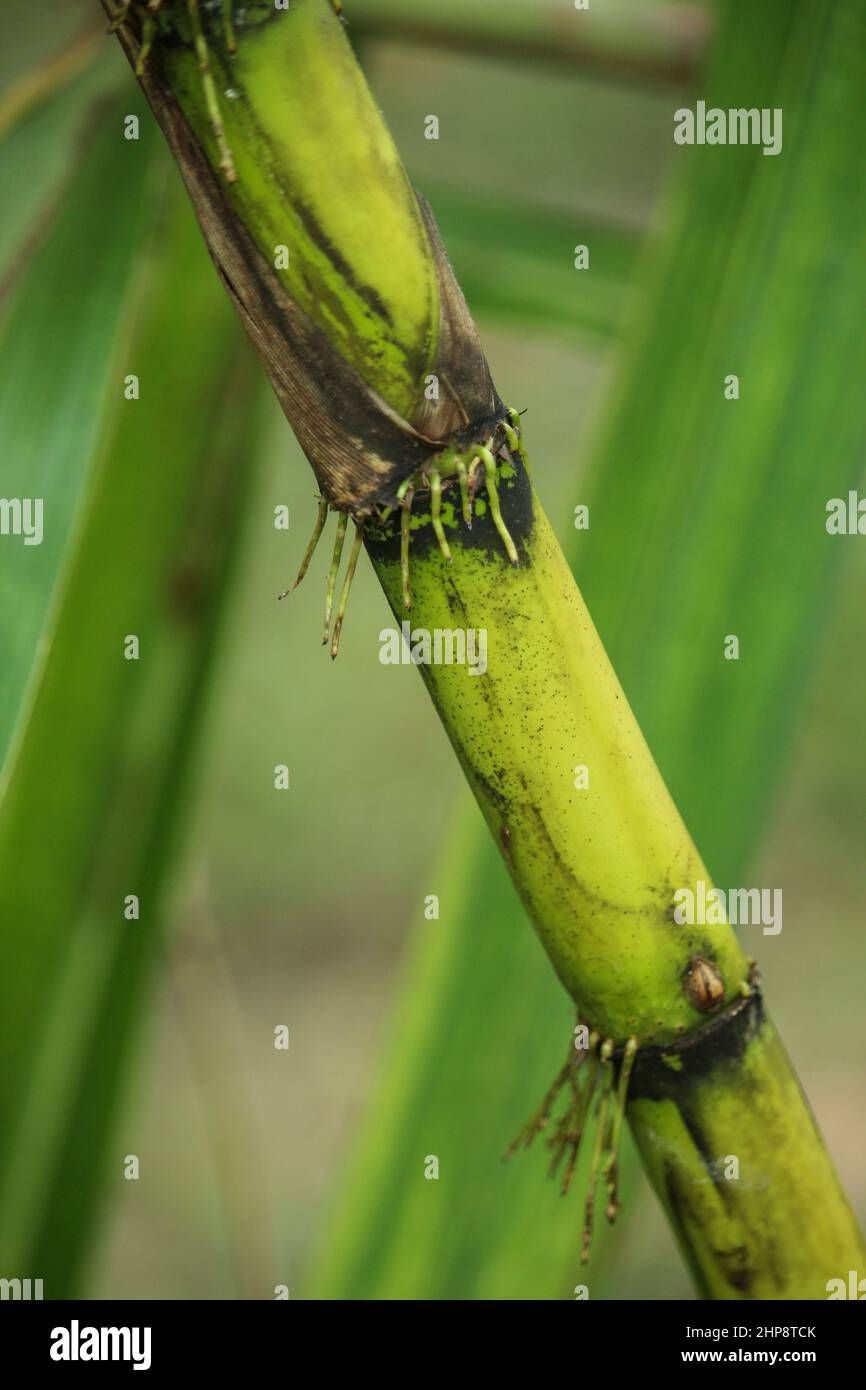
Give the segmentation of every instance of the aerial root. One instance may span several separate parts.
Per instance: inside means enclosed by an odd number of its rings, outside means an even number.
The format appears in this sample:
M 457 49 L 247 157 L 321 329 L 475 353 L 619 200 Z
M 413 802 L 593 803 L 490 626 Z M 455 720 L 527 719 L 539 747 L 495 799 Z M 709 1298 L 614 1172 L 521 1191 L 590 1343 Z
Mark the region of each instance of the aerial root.
M 612 1038 L 602 1042 L 598 1032 L 591 1032 L 585 1047 L 578 1050 L 571 1042 L 568 1057 L 536 1111 L 515 1137 L 504 1156 L 507 1160 L 518 1150 L 530 1147 L 536 1136 L 550 1129 L 545 1145 L 551 1153 L 548 1176 L 554 1178 L 563 1168 L 560 1186 L 562 1197 L 567 1196 L 573 1182 L 582 1141 L 593 1109 L 597 1111 L 588 1182 L 584 1198 L 580 1258 L 585 1264 L 591 1249 L 596 1201 L 600 1183 L 606 1186 L 605 1213 L 609 1222 L 613 1223 L 620 1208 L 618 1193 L 618 1153 L 630 1079 L 638 1044 L 635 1038 L 629 1038 L 623 1048 L 617 1069 L 614 1059 L 615 1047 Z M 551 1119 L 562 1091 L 567 1093 L 567 1104 L 557 1119 Z
M 144 72 L 147 61 L 152 48 L 156 33 L 156 22 L 152 12 L 144 15 L 142 23 L 141 43 L 135 67 L 135 74 L 140 77 Z
M 478 471 L 481 465 L 480 459 L 477 455 L 470 459 L 467 470 L 467 488 L 469 500 L 470 516 L 475 498 L 478 480 Z
M 628 1092 L 628 1087 L 637 1047 L 636 1038 L 629 1038 L 625 1047 L 620 1068 L 607 1146 L 607 1155 L 604 1163 L 603 1176 L 607 1189 L 606 1217 L 609 1223 L 614 1223 L 620 1207 L 618 1192 L 618 1158 L 620 1138 Z
M 452 555 L 445 527 L 443 500 L 445 483 L 458 483 L 461 513 L 466 526 L 471 529 L 474 498 L 482 477 L 492 520 L 512 565 L 519 565 L 518 551 L 501 513 L 496 447 L 505 470 L 510 460 L 504 441 L 496 446 L 494 434 L 486 444 L 474 444 L 460 454 L 450 445 L 399 484 L 391 502 L 376 511 L 373 520 L 378 527 L 386 524 L 400 510 L 400 570 L 403 607 L 412 608 L 410 577 L 410 547 L 413 525 L 412 506 L 419 492 L 430 497 L 430 522 L 444 560 L 451 563 Z M 335 616 L 335 602 L 340 568 L 350 513 L 339 511 L 332 558 L 327 578 L 323 644 L 330 643 L 331 656 L 337 656 L 351 587 L 364 538 L 365 517 L 351 514 L 356 530 Z M 307 574 L 332 508 L 325 494 L 317 498 L 317 518 L 293 585 L 278 596 L 281 600 L 296 588 Z M 564 1190 L 569 1189 L 585 1114 L 579 1115 L 579 1124 L 558 1126 L 559 1158 L 568 1153 Z M 514 421 L 518 421 L 517 411 L 509 411 L 509 420 L 500 422 L 509 450 L 520 449 L 520 436 Z M 571 1058 L 550 1096 L 550 1105 L 567 1079 L 573 1087 L 575 1059 Z M 191 13 L 198 14 L 197 0 L 186 0 Z M 582 1093 L 574 1090 L 574 1109 Z M 454 524 L 453 513 L 447 516 L 447 524 Z M 532 1134 L 527 1134 L 522 1142 L 531 1143 Z
M 531 469 L 525 446 L 524 433 L 521 423 L 520 412 L 511 406 L 508 410 L 508 427 L 503 425 L 511 452 L 518 452 L 521 458 L 527 473 L 531 476 Z
M 329 505 L 325 497 L 321 495 L 318 499 L 318 506 L 317 517 L 313 532 L 303 558 L 296 578 L 292 586 L 278 595 L 278 599 L 283 599 L 296 589 L 305 577 L 327 520 Z
M 162 4 L 162 0 L 145 4 L 143 0 L 125 0 L 109 23 L 108 32 L 115 33 L 126 24 L 132 14 L 137 16 L 140 27 L 139 50 L 135 66 L 135 74 L 140 77 L 143 73 L 156 33 L 155 15 Z
M 202 27 L 199 9 L 199 0 L 187 0 L 187 6 L 193 33 L 193 38 L 202 78 L 202 83 L 208 114 L 220 156 L 219 164 L 228 182 L 234 182 L 237 176 L 234 166 L 233 157 L 226 138 L 216 90 L 211 69 L 207 44 Z
M 598 1065 L 598 1035 L 594 1034 L 590 1036 L 589 1050 L 578 1055 L 582 1058 L 588 1058 L 586 1085 L 580 1086 L 578 1073 L 574 1069 L 569 1078 L 571 1096 L 569 1105 L 558 1123 L 556 1131 L 547 1144 L 553 1154 L 549 1170 L 549 1177 L 556 1177 L 563 1155 L 567 1155 L 560 1195 L 567 1196 L 574 1174 L 587 1118 L 594 1091 L 596 1073 Z
M 478 451 L 484 466 L 486 487 L 491 513 L 496 529 L 502 540 L 509 558 L 513 566 L 519 566 L 519 558 L 515 544 L 503 520 L 498 493 L 495 459 L 491 450 L 487 445 L 478 446 Z
M 201 20 L 199 0 L 186 0 L 186 7 L 192 31 L 193 41 L 199 65 L 206 108 L 219 154 L 219 165 L 228 183 L 236 182 L 237 175 L 232 154 L 224 128 L 219 101 L 211 67 L 208 47 Z M 137 17 L 139 49 L 135 65 L 135 74 L 140 78 L 145 72 L 147 63 L 157 37 L 157 18 L 164 0 L 124 0 L 110 21 L 108 30 L 111 34 L 124 26 L 133 14 Z M 237 47 L 233 23 L 233 0 L 221 0 L 222 26 L 226 48 L 229 54 L 235 54 Z
M 504 1156 L 505 1160 L 509 1160 L 518 1149 L 530 1147 L 535 1137 L 546 1128 L 553 1108 L 559 1093 L 567 1078 L 570 1070 L 575 1064 L 575 1059 L 570 1056 L 558 1074 L 537 1110 L 521 1129 L 512 1141 Z
M 126 22 L 137 0 L 123 0 L 123 2 L 118 10 L 110 20 L 107 32 L 111 34 L 117 32 Z
M 452 559 L 441 518 L 442 490 L 441 474 L 435 468 L 430 471 L 429 478 L 431 498 L 431 519 L 434 532 L 445 560 L 450 563 Z
M 406 609 L 411 609 L 410 572 L 409 561 L 411 526 L 411 510 L 414 493 L 414 487 L 408 483 L 401 486 L 402 497 L 401 526 L 401 542 L 400 553 L 403 602 Z
M 588 1261 L 591 1245 L 596 1191 L 602 1155 L 606 1143 L 608 1118 L 613 1082 L 613 1071 L 610 1060 L 614 1044 L 609 1039 L 601 1047 L 602 1078 L 600 1086 L 600 1097 L 592 1155 L 591 1169 L 585 1205 L 585 1210 L 580 1259 L 583 1264 Z
M 363 522 L 355 520 L 356 529 L 342 590 L 334 627 L 333 637 L 330 654 L 332 659 L 336 659 L 338 654 L 340 638 L 352 583 L 357 565 L 363 540 L 364 528 Z
M 351 516 L 355 528 L 355 533 L 335 615 L 334 606 L 340 568 L 350 514 L 340 512 L 338 516 L 332 556 L 327 576 L 323 644 L 330 642 L 330 654 L 333 660 L 337 657 L 350 594 L 364 538 L 364 518 Z M 301 583 L 307 572 L 325 526 L 330 508 L 328 501 L 324 496 L 319 496 L 317 514 L 313 532 L 303 557 L 297 577 L 292 588 L 278 595 L 279 600 L 285 598 Z M 330 626 L 334 617 L 333 632 Z
M 468 474 L 465 462 L 459 458 L 456 463 L 461 499 L 461 507 L 463 519 L 468 529 L 472 529 L 472 499 L 469 489 Z
M 348 523 L 348 514 L 339 512 L 331 565 L 328 574 L 326 589 L 326 607 L 324 623 L 324 635 L 322 640 L 323 646 L 330 640 L 330 626 L 337 580 Z
M 403 508 L 401 531 L 405 540 L 407 502 L 411 506 L 410 487 L 415 497 L 429 493 L 431 524 L 444 559 L 450 563 L 452 556 L 443 518 L 443 500 L 446 485 L 456 483 L 460 500 L 459 511 L 467 528 L 471 530 L 477 493 L 481 485 L 486 490 L 491 519 L 512 565 L 520 566 L 518 550 L 503 517 L 500 495 L 500 459 L 503 469 L 514 462 L 514 454 L 525 460 L 518 411 L 511 409 L 497 427 L 502 430 L 503 439 L 497 444 L 495 433 L 482 443 L 472 444 L 459 453 L 453 445 L 446 446 L 430 461 L 401 483 L 394 503 L 379 508 L 377 518 L 379 525 L 387 525 L 398 505 Z M 408 608 L 408 583 L 404 574 L 404 602 Z

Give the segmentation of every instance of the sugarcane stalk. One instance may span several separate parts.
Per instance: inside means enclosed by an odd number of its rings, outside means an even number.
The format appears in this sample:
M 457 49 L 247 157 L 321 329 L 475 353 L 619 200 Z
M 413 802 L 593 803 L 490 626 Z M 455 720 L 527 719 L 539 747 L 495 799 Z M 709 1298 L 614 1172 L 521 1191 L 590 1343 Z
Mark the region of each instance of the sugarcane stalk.
M 398 621 L 410 605 L 415 630 L 477 637 L 484 664 L 420 664 L 427 687 L 551 962 L 602 1047 L 605 1083 L 594 1173 L 608 1181 L 614 1215 L 617 1113 L 607 1127 L 610 1104 L 622 1105 L 702 1292 L 715 1297 L 825 1297 L 825 1282 L 863 1264 L 863 1243 L 786 1056 L 766 1015 L 756 971 L 727 924 L 681 926 L 674 916 L 675 893 L 711 881 L 648 750 L 529 480 L 521 419 L 495 392 L 478 336 L 425 203 L 414 193 L 329 0 L 294 0 L 288 12 L 254 2 L 225 17 L 186 0 L 165 0 L 146 32 L 133 9 L 115 26 L 185 179 L 212 256 L 317 477 L 323 498 L 340 514 L 336 560 L 351 515 Z M 725 1176 L 724 1159 L 738 1159 L 739 1177 Z M 204 83 L 201 38 L 208 48 Z

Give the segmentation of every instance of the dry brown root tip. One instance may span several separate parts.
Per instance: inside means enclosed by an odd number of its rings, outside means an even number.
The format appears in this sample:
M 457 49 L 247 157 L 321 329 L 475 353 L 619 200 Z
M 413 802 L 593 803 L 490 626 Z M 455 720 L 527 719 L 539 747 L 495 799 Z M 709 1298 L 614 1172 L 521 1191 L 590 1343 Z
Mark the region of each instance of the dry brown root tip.
M 546 1145 L 552 1155 L 547 1176 L 556 1177 L 564 1163 L 561 1181 L 561 1195 L 567 1196 L 573 1184 L 582 1142 L 593 1108 L 597 1109 L 590 1173 L 584 1201 L 584 1219 L 581 1244 L 581 1261 L 586 1263 L 591 1248 L 596 1200 L 600 1184 L 604 1182 L 606 1189 L 605 1214 L 609 1223 L 614 1221 L 620 1208 L 618 1193 L 618 1152 L 631 1074 L 638 1045 L 637 1038 L 629 1038 L 624 1046 L 617 1075 L 614 1059 L 615 1046 L 612 1038 L 601 1042 L 598 1032 L 591 1032 L 585 1045 L 575 1054 L 575 1044 L 571 1043 L 568 1057 L 538 1109 L 512 1142 L 505 1156 L 509 1157 L 520 1148 L 528 1148 L 539 1133 L 548 1128 L 560 1094 L 567 1086 L 568 1098 L 566 1108 L 555 1120 Z
M 521 1129 L 509 1145 L 503 1157 L 505 1161 L 509 1160 L 518 1149 L 530 1147 L 536 1136 L 546 1128 L 552 1110 L 559 1093 L 568 1076 L 569 1069 L 574 1064 L 570 1057 L 561 1069 L 537 1110 Z
M 609 1135 L 607 1143 L 608 1153 L 605 1161 L 603 1174 L 607 1189 L 607 1197 L 606 1216 L 609 1223 L 613 1223 L 620 1209 L 618 1194 L 618 1181 L 619 1177 L 618 1158 L 621 1132 L 624 1119 L 630 1078 L 638 1045 L 636 1037 L 630 1037 L 625 1046 L 619 1072 Z
M 592 1054 L 586 1087 L 580 1088 L 577 1074 L 573 1073 L 570 1079 L 572 1094 L 571 1105 L 563 1131 L 564 1150 L 568 1156 L 561 1186 L 561 1197 L 567 1197 L 575 1172 L 586 1121 L 589 1103 L 593 1092 L 594 1074 L 598 1059 L 596 1053 Z M 557 1168 L 560 1157 L 556 1157 Z
M 613 1070 L 610 1060 L 613 1050 L 613 1043 L 609 1040 L 602 1045 L 600 1054 L 602 1069 L 602 1077 L 600 1085 L 600 1098 L 592 1156 L 591 1169 L 585 1205 L 585 1211 L 580 1259 L 583 1264 L 588 1260 L 592 1241 L 595 1200 L 602 1156 L 607 1133 L 608 1114 L 610 1106 L 613 1080 Z
M 588 1053 L 584 1050 L 577 1051 L 571 1041 L 566 1060 L 561 1068 L 538 1108 L 514 1138 L 503 1156 L 506 1161 L 520 1148 L 529 1148 L 537 1135 L 547 1128 L 553 1108 L 564 1085 L 568 1082 L 574 1096 L 577 1092 L 577 1081 L 580 1069 L 586 1060 Z M 564 1121 L 560 1120 L 554 1135 L 548 1142 L 548 1147 L 553 1148 L 559 1141 L 560 1129 Z M 593 1034 L 590 1038 L 589 1055 L 597 1040 L 597 1035 Z

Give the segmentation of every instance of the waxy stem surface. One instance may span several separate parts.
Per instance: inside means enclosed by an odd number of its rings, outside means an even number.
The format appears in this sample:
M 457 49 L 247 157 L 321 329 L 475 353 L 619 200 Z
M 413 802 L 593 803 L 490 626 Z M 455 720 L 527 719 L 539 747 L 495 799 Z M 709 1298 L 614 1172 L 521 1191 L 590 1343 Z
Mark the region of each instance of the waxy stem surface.
M 482 496 L 471 533 L 459 522 L 456 507 L 445 507 L 452 563 L 446 564 L 417 499 L 413 510 L 411 611 L 404 610 L 396 527 L 384 538 L 368 538 L 368 549 L 396 618 L 429 631 L 472 627 L 487 632 L 487 672 L 475 677 L 462 665 L 422 665 L 420 670 L 517 887 L 561 980 L 594 1030 L 621 1043 L 633 1033 L 642 1041 L 669 1041 L 705 1021 L 707 1014 L 688 999 L 684 983 L 693 959 L 714 963 L 723 981 L 723 1003 L 736 998 L 750 969 L 730 926 L 679 926 L 673 919 L 675 890 L 710 878 L 655 765 L 566 562 L 521 463 L 501 489 L 502 507 L 518 548 L 520 567 L 510 567 Z M 589 786 L 578 790 L 579 768 L 585 768 Z

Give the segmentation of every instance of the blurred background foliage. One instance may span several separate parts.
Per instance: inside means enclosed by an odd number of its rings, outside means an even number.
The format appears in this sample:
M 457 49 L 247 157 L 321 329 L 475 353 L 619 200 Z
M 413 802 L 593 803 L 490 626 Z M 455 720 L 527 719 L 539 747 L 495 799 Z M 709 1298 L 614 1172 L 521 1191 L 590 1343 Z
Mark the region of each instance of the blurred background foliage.
M 557 1068 L 571 1029 L 570 1007 L 518 905 L 415 672 L 378 664 L 385 601 L 362 566 L 337 665 L 320 650 L 321 565 L 284 605 L 274 597 L 293 577 L 314 513 L 312 476 L 241 338 L 131 77 L 89 3 L 58 0 L 26 10 L 2 0 L 0 155 L 9 208 L 0 233 L 1 495 L 46 497 L 44 546 L 0 548 L 0 929 L 4 954 L 0 1158 L 0 1273 L 46 1277 L 48 1296 L 270 1298 L 275 1284 L 325 1297 L 565 1297 L 578 1281 L 578 1210 L 545 1181 L 541 1152 L 502 1167 L 499 1156 Z M 500 393 L 524 408 L 537 485 L 655 753 L 717 880 L 783 887 L 785 930 L 754 942 L 774 1011 L 855 1205 L 863 1215 L 863 907 L 863 556 L 855 538 L 827 538 L 823 504 L 861 481 L 864 433 L 862 303 L 864 196 L 850 175 L 864 133 L 845 104 L 846 5 L 784 0 L 721 6 L 608 0 L 579 15 L 568 0 L 416 4 L 411 0 L 353 0 L 348 27 L 413 179 L 430 200 L 480 326 Z M 624 1217 L 596 1242 L 591 1297 L 688 1297 L 689 1280 L 632 1158 Z M 753 150 L 677 151 L 671 112 L 697 92 L 739 105 L 785 105 L 786 158 L 766 161 Z M 124 633 L 142 634 L 142 662 L 122 662 Z M 726 632 L 744 641 L 737 667 L 720 659 Z M 725 372 L 741 373 L 743 400 L 722 400 Z M 142 139 L 122 140 L 127 112 L 142 114 Z M 123 919 L 126 893 L 142 893 L 141 920 Z M 123 401 L 126 372 L 141 375 L 141 400 Z M 574 506 L 591 503 L 590 531 L 574 532 Z M 591 270 L 574 272 L 575 244 L 590 245 Z M 273 790 L 275 764 L 289 764 L 291 791 Z M 441 1181 L 423 1180 L 426 1154 L 440 1156 Z M 440 141 L 422 138 L 427 113 L 440 115 Z M 274 1051 L 273 1028 L 289 1025 L 290 1052 Z M 128 1153 L 141 1157 L 141 1180 L 123 1180 Z M 440 895 L 440 920 L 423 918 L 428 893 Z M 291 509 L 288 533 L 272 524 L 278 505 Z

